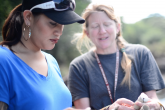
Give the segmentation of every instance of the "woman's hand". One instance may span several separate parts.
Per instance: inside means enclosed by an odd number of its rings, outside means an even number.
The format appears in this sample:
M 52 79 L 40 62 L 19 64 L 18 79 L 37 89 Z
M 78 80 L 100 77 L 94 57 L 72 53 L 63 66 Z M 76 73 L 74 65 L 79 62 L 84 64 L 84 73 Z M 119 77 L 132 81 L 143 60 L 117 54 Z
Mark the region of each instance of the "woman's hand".
M 132 107 L 134 106 L 134 102 L 133 102 L 130 100 L 123 98 L 121 98 L 117 100 L 109 107 L 109 110 L 136 110 Z
M 83 110 L 81 109 L 76 109 L 72 108 L 68 108 L 64 110 Z
M 149 106 L 150 110 L 160 110 L 160 106 L 157 100 L 151 99 L 146 103 L 142 103 L 138 101 L 134 104 L 138 105 L 136 106 L 143 107 L 141 106 L 145 105 Z
M 150 99 L 148 103 L 146 104 L 149 106 L 150 110 L 160 110 L 160 107 L 161 109 L 159 102 L 158 104 L 159 100 L 158 98 L 155 90 L 153 90 L 149 91 L 145 92 L 145 93 Z
M 85 108 L 87 109 L 80 109 L 70 108 L 64 109 L 67 110 L 91 110 L 90 107 Z

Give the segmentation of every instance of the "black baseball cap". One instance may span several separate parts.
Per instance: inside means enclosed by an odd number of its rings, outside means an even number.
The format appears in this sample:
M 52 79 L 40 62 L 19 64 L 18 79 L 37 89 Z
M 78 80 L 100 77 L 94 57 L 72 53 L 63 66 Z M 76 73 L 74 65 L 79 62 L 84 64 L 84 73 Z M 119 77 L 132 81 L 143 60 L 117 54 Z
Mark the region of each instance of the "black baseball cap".
M 58 23 L 61 24 L 65 25 L 70 24 L 77 22 L 81 24 L 85 22 L 85 20 L 76 13 L 74 11 L 76 4 L 75 5 L 75 0 L 23 0 L 22 3 L 22 11 L 27 10 L 31 10 L 33 14 L 34 13 L 41 13 L 45 15 L 49 18 Z

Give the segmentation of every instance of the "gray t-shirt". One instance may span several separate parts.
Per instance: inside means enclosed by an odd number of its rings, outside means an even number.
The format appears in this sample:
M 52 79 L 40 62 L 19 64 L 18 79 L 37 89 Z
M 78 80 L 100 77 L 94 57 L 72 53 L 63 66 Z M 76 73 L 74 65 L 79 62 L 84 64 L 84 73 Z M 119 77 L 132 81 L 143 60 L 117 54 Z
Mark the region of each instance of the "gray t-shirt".
M 125 49 L 125 51 L 132 61 L 131 78 L 131 89 L 129 89 L 128 85 L 121 85 L 121 83 L 123 79 L 125 74 L 122 68 L 119 64 L 118 76 L 118 79 L 116 91 L 115 100 L 119 98 L 125 98 L 129 99 L 133 101 L 136 101 L 139 95 L 143 92 L 149 91 L 152 90 L 159 90 L 165 88 L 165 85 L 160 71 L 154 58 L 149 49 L 144 46 L 137 44 L 128 44 Z M 69 71 L 69 75 L 68 86 L 71 92 L 73 101 L 74 101 L 81 98 L 89 97 L 90 99 L 90 104 L 91 108 L 95 109 L 99 109 L 108 105 L 112 103 L 111 102 L 105 83 L 99 67 L 97 62 L 93 51 L 84 54 L 76 58 L 71 62 Z M 114 79 L 115 75 L 116 59 L 116 53 L 111 54 L 103 55 L 98 54 L 98 56 L 100 60 L 106 76 L 110 86 L 112 96 L 113 96 L 114 99 Z M 118 63 L 121 64 L 121 60 L 123 55 L 121 51 L 120 52 L 120 62 Z

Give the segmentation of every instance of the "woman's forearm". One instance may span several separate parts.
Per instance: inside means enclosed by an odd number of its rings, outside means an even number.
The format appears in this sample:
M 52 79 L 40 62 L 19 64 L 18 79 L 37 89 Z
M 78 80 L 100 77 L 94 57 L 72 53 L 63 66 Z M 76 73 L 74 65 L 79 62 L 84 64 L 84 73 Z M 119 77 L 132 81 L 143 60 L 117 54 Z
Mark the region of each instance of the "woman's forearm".
M 6 103 L 0 101 L 0 110 L 7 110 L 8 106 Z

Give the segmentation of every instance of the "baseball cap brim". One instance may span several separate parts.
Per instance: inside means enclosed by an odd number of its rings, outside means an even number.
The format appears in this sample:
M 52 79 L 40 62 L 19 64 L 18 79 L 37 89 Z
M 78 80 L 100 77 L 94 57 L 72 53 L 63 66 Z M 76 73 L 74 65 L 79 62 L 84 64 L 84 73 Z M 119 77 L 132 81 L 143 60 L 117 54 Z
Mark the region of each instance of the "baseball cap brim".
M 75 23 L 76 22 L 81 24 L 85 22 L 85 20 L 73 11 L 72 10 L 58 11 L 53 11 L 55 10 L 51 11 L 43 12 L 43 14 L 44 14 L 49 18 L 58 23 L 61 24 L 65 25 Z

